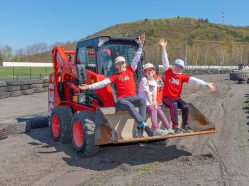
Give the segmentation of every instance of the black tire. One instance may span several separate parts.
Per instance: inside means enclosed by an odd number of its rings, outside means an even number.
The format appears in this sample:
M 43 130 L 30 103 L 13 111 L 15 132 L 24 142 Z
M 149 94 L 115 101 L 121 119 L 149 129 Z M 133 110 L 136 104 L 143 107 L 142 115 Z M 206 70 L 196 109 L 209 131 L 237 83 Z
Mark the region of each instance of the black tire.
M 48 83 L 43 83 L 42 86 L 43 88 L 48 87 Z
M 75 113 L 72 119 L 71 126 L 72 124 L 72 143 L 74 147 L 77 152 L 86 156 L 92 156 L 96 154 L 98 152 L 99 148 L 99 147 L 95 145 L 95 113 L 91 111 L 77 111 L 79 112 Z M 75 141 L 74 137 L 74 133 L 73 128 L 77 120 L 78 121 L 82 124 L 81 125 L 83 130 L 83 136 L 84 136 L 83 140 L 83 144 L 79 146 Z
M 23 95 L 31 95 L 35 92 L 34 91 L 33 89 L 29 89 L 25 90 L 22 90 L 21 93 Z
M 33 88 L 32 87 L 32 85 L 31 84 L 27 84 L 25 85 L 21 85 L 20 88 L 21 90 L 25 90 Z
M 44 88 L 33 88 L 35 94 L 36 93 L 40 93 L 44 92 Z
M 10 97 L 14 97 L 21 96 L 22 95 L 21 91 L 15 91 L 11 92 L 8 92 L 8 96 Z
M 48 92 L 48 87 L 44 87 L 43 90 L 43 92 Z
M 19 86 L 20 85 L 20 81 L 16 81 L 15 80 L 11 81 L 6 81 L 6 85 L 9 86 Z
M 6 82 L 4 81 L 0 81 L 0 87 L 6 87 Z
M 16 123 L 9 124 L 8 127 L 8 133 L 13 134 L 27 133 L 31 130 L 31 126 L 30 123 L 26 122 L 14 122 Z
M 32 84 L 32 88 L 42 88 L 42 84 Z
M 32 79 L 32 84 L 42 84 L 43 82 L 43 80 L 41 79 L 34 79 L 33 81 Z
M 30 85 L 34 82 L 31 80 L 21 80 L 20 83 L 20 85 Z
M 70 124 L 72 117 L 72 111 L 70 107 L 66 106 L 58 106 L 53 109 L 50 119 L 50 130 L 54 141 L 57 142 L 59 141 L 63 143 L 69 143 L 71 140 L 71 124 Z M 58 117 L 58 121 L 59 133 L 57 137 L 53 131 L 53 119 L 54 117 Z
M 49 126 L 49 120 L 47 116 L 43 117 L 40 117 L 34 118 L 28 121 L 30 123 L 31 127 L 31 129 L 41 128 L 45 128 Z
M 42 78 L 43 83 L 48 83 L 49 78 L 48 80 L 48 78 L 44 78 L 43 80 Z
M 247 82 L 247 80 L 243 78 L 238 78 L 238 84 L 246 84 Z
M 8 92 L 3 92 L 1 93 L 0 94 L 0 99 L 6 98 L 10 97 L 9 96 Z
M 240 71 L 234 71 L 230 73 L 230 80 L 232 80 L 236 81 L 240 78 L 248 79 L 249 77 L 249 71 L 247 70 L 242 70 Z
M 15 91 L 19 91 L 20 90 L 20 86 L 7 86 L 7 91 L 10 92 Z
M 7 88 L 5 87 L 0 87 L 0 94 L 2 92 L 6 92 L 7 90 Z
M 8 131 L 6 127 L 0 126 L 0 140 L 8 138 Z

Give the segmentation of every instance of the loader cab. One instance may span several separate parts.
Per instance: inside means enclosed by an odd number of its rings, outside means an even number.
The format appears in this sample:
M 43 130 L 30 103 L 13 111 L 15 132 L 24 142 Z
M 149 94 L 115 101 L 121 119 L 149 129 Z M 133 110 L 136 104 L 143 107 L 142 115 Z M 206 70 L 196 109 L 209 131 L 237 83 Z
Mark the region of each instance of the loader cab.
M 124 56 L 127 62 L 127 66 L 131 64 L 133 58 L 139 46 L 138 44 L 138 40 L 135 38 L 110 37 L 108 36 L 100 36 L 95 38 L 79 41 L 76 48 L 77 53 L 76 56 L 76 64 L 84 64 L 87 69 L 92 71 L 100 75 L 103 75 L 107 77 L 116 72 L 114 65 L 115 58 L 119 56 Z M 140 62 L 136 72 L 136 79 L 140 79 L 142 75 L 142 66 Z

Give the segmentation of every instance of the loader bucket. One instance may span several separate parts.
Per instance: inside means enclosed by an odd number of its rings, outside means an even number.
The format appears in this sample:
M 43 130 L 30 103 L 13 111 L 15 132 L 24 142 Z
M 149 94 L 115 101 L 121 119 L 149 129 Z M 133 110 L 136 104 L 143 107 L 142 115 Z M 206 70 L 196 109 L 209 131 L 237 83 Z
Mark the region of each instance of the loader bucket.
M 137 125 L 135 121 L 131 117 L 127 111 L 116 111 L 115 107 L 105 108 L 98 108 L 96 111 L 96 119 L 95 140 L 95 144 L 98 145 L 122 143 L 127 143 L 144 141 L 157 140 L 161 140 L 171 138 L 198 135 L 213 133 L 217 132 L 215 129 L 215 125 L 205 117 L 205 115 L 201 113 L 198 109 L 191 104 L 189 104 L 190 108 L 190 113 L 189 124 L 192 129 L 195 132 L 191 133 L 176 134 L 148 137 L 144 132 L 144 137 L 140 138 L 137 137 L 136 130 Z M 166 116 L 171 124 L 170 118 L 170 114 L 169 109 L 162 106 L 162 109 L 166 115 Z M 148 117 L 146 122 L 149 127 L 151 127 L 151 119 L 152 118 Z M 179 116 L 179 124 L 182 120 L 181 117 L 181 110 L 178 110 Z M 159 125 L 163 130 L 164 128 L 159 122 Z

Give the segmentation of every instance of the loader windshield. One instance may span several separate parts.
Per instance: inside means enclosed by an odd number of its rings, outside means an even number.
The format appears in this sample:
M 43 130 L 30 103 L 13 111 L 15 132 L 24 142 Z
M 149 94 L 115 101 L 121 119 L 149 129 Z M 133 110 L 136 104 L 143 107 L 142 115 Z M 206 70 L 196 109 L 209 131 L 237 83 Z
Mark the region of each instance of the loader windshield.
M 108 44 L 104 45 L 101 49 L 101 54 L 100 58 L 102 70 L 102 74 L 106 75 L 104 76 L 109 76 L 115 72 L 114 62 L 116 57 L 120 56 L 124 56 L 127 62 L 127 66 L 131 64 L 133 58 L 137 50 L 137 46 L 136 45 L 128 44 L 120 44 L 114 43 L 112 44 Z

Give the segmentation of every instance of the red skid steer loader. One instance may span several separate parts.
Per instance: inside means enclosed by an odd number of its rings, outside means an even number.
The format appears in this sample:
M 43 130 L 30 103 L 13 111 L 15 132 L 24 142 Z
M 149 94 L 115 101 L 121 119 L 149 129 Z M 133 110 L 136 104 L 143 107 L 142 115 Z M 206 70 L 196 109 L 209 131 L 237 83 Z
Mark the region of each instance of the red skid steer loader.
M 77 86 L 83 83 L 90 84 L 100 81 L 111 75 L 115 71 L 113 63 L 115 58 L 120 55 L 124 56 L 128 64 L 130 64 L 138 48 L 138 40 L 135 38 L 126 38 L 103 36 L 90 39 L 82 40 L 78 42 L 75 51 L 66 50 L 62 47 L 54 47 L 52 51 L 53 63 L 53 73 L 49 74 L 48 107 L 50 115 L 50 127 L 54 142 L 55 140 L 64 143 L 72 142 L 75 150 L 87 156 L 94 155 L 98 150 L 99 146 L 109 144 L 125 143 L 156 140 L 162 140 L 170 138 L 207 134 L 216 132 L 215 125 L 206 118 L 200 111 L 190 104 L 190 125 L 194 132 L 190 133 L 148 137 L 145 133 L 143 138 L 137 138 L 135 122 L 126 111 L 116 111 L 115 106 L 115 87 L 108 85 L 102 89 L 91 91 L 93 90 L 82 91 Z M 141 60 L 136 71 L 135 76 L 137 82 L 141 79 L 143 66 Z M 162 98 L 162 89 L 158 88 L 158 103 Z M 167 117 L 169 120 L 169 110 L 163 107 Z M 162 82 L 162 77 L 156 76 L 158 83 Z M 151 121 L 148 117 L 146 122 L 151 128 Z M 179 120 L 181 123 L 181 116 Z

